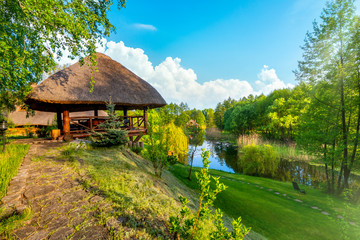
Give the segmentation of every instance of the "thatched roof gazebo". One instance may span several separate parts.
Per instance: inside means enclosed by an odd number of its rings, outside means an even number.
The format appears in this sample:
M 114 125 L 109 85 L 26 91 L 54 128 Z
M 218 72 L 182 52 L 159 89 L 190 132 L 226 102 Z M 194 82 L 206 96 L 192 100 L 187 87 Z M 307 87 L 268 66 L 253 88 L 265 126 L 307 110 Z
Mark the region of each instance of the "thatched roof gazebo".
M 116 105 L 116 109 L 124 111 L 123 121 L 130 121 L 130 125 L 125 128 L 129 131 L 129 137 L 140 135 L 146 133 L 146 110 L 150 108 L 156 108 L 166 105 L 165 101 L 159 93 L 148 83 L 133 73 L 122 65 L 103 54 L 97 52 L 97 70 L 93 72 L 92 68 L 86 65 L 86 58 L 83 66 L 78 62 L 52 75 L 34 88 L 27 97 L 26 103 L 34 110 L 53 112 L 57 112 L 58 126 L 62 126 L 63 135 L 78 137 L 85 136 L 89 131 L 96 130 L 97 121 L 105 120 L 98 115 L 98 110 L 105 110 L 110 96 L 112 102 Z M 94 117 L 69 117 L 69 112 L 87 111 L 88 110 L 94 110 Z M 140 109 L 144 110 L 144 116 L 127 116 L 127 110 L 131 109 Z M 90 92 L 92 78 L 95 82 L 93 92 Z M 61 119 L 61 112 L 64 117 Z

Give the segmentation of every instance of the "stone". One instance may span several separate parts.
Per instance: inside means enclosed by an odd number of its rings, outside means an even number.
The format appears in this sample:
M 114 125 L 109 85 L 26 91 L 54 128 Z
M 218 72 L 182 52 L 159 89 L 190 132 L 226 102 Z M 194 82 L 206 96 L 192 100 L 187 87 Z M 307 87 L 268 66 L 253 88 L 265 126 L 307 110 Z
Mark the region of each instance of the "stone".
M 349 222 L 350 225 L 356 226 L 357 224 L 354 222 Z
M 26 190 L 24 194 L 25 198 L 30 199 L 35 197 L 36 196 L 42 196 L 52 192 L 55 190 L 55 186 L 51 185 L 44 185 L 42 186 L 36 186 L 29 188 L 31 189 Z
M 302 203 L 303 201 L 298 199 L 294 199 L 294 201 Z
M 85 221 L 85 218 L 83 217 L 78 216 L 80 217 L 76 217 L 72 219 L 71 224 L 74 228 L 75 227 L 81 224 Z
M 36 231 L 36 228 L 33 226 L 25 226 L 15 231 L 14 234 L 17 238 L 21 239 L 25 239 L 26 238 Z
M 69 227 L 65 227 L 61 228 L 57 230 L 51 235 L 49 239 L 52 240 L 61 240 L 65 239 L 69 236 L 74 232 L 74 229 Z
M 313 209 L 318 210 L 320 209 L 316 206 L 312 206 Z
M 94 203 L 96 203 L 103 200 L 103 198 L 99 196 L 95 196 L 93 197 L 88 201 L 93 204 Z
M 323 211 L 321 213 L 325 215 L 331 215 L 327 212 Z
M 268 191 L 273 191 L 273 189 L 268 189 Z
M 1 200 L 3 204 L 14 202 L 20 199 L 21 197 L 21 195 L 19 194 L 11 194 L 13 195 L 8 195 L 2 198 L 2 200 Z
M 70 222 L 68 218 L 65 216 L 61 216 L 51 221 L 48 225 L 49 232 L 50 231 L 52 231 L 58 229 L 62 227 L 66 227 L 69 223 Z
M 337 218 L 342 219 L 343 219 L 343 216 L 339 215 L 337 215 Z
M 106 222 L 106 225 L 108 229 L 111 229 L 120 230 L 121 226 L 121 225 L 118 220 L 117 220 L 113 217 L 109 218 Z
M 77 208 L 73 210 L 69 213 L 69 217 L 73 218 L 76 217 L 77 217 L 85 213 L 86 212 L 85 209 L 81 208 Z
M 109 232 L 104 227 L 98 226 L 90 226 L 77 232 L 73 235 L 71 239 L 73 240 L 86 239 L 96 239 L 100 240 L 104 239 L 104 240 L 109 238 Z
M 275 192 L 276 196 L 277 195 L 281 194 L 279 192 Z
M 63 202 L 70 203 L 76 202 L 82 200 L 86 195 L 86 193 L 84 191 L 80 190 L 79 191 L 66 193 L 61 199 Z
M 46 225 L 51 221 L 57 217 L 58 215 L 54 213 L 50 213 L 52 214 L 48 214 L 40 217 L 39 221 L 38 219 L 38 224 L 40 224 L 42 226 Z
M 285 197 L 287 195 L 285 194 L 281 194 Z
M 59 185 L 59 188 L 64 189 L 70 189 L 74 187 L 75 185 L 70 181 L 67 180 L 65 181 Z
M 62 205 L 56 210 L 58 214 L 67 214 L 70 210 L 74 208 L 73 205 L 69 204 L 64 204 L 66 205 Z
M 29 240 L 34 240 L 45 239 L 48 235 L 49 234 L 48 231 L 47 231 L 43 229 L 41 230 L 39 230 L 37 231 L 28 238 L 26 239 Z

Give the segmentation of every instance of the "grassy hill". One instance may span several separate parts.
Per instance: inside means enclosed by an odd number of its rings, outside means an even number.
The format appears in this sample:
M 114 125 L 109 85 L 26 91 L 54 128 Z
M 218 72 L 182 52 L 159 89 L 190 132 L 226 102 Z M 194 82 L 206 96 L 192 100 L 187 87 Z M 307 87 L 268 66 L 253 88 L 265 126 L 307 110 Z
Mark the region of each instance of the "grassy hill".
M 214 205 L 221 209 L 231 217 L 235 218 L 241 216 L 245 225 L 251 227 L 257 232 L 270 239 L 360 239 L 360 206 L 352 204 L 337 197 L 333 197 L 318 190 L 307 187 L 300 187 L 306 189 L 306 194 L 295 192 L 290 182 L 282 182 L 270 179 L 227 173 L 215 170 L 210 170 L 210 174 L 221 177 L 221 182 L 228 186 L 226 190 L 220 193 Z M 171 167 L 170 171 L 180 180 L 185 184 L 193 189 L 198 188 L 193 176 L 191 181 L 187 180 L 188 173 L 185 166 L 178 164 Z M 194 172 L 199 171 L 199 168 L 195 168 Z

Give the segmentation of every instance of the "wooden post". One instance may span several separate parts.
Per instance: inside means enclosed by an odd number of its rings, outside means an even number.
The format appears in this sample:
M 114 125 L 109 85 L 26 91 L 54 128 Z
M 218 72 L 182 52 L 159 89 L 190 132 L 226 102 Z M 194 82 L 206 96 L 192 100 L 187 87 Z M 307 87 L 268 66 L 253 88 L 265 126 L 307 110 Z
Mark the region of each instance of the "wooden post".
M 145 134 L 146 132 L 147 134 L 147 126 L 148 122 L 147 113 L 146 109 L 144 109 L 144 126 L 146 130 Z
M 124 108 L 123 111 L 125 118 L 127 115 L 127 108 Z
M 63 113 L 63 130 L 64 136 L 70 135 L 70 123 L 69 112 L 68 110 L 64 110 Z
M 58 129 L 60 129 L 61 131 L 62 127 L 62 122 L 61 111 L 59 108 L 57 111 L 57 121 Z

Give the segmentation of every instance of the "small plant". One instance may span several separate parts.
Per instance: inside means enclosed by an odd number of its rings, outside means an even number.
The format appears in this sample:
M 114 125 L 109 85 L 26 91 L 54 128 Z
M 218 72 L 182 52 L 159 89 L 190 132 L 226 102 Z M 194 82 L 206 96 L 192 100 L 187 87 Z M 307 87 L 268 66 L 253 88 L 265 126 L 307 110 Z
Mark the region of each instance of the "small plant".
M 173 165 L 179 162 L 178 158 L 176 156 L 172 155 L 168 155 L 167 158 L 167 162 L 168 160 L 169 165 Z
M 71 145 L 69 145 L 65 147 L 64 150 L 61 151 L 61 156 L 66 159 L 72 162 L 73 161 L 75 161 L 76 154 L 77 150 L 75 146 Z
M 51 137 L 51 132 L 53 129 L 57 129 L 57 126 L 55 125 L 49 125 L 49 126 L 38 128 L 36 131 L 37 136 L 41 138 L 46 138 Z
M 139 155 L 142 151 L 143 150 L 142 147 L 138 146 L 132 146 L 131 149 L 131 151 Z
M 30 138 L 34 137 L 35 128 L 32 126 L 28 124 L 29 125 L 25 125 L 24 127 L 25 131 L 25 135 Z
M 95 146 L 99 147 L 122 146 L 128 143 L 129 141 L 127 134 L 128 135 L 126 131 L 121 129 L 122 124 L 119 120 L 117 115 L 115 112 L 115 104 L 111 103 L 111 97 L 107 105 L 108 113 L 109 117 L 105 123 L 99 125 L 100 127 L 105 129 L 105 133 L 103 133 L 93 132 L 91 137 L 90 138 Z
M 194 216 L 187 206 L 188 200 L 180 195 L 179 199 L 182 204 L 182 207 L 178 216 L 170 216 L 170 231 L 173 235 L 174 239 L 199 239 L 202 231 L 205 230 L 201 227 L 202 223 L 211 218 L 215 226 L 215 230 L 210 233 L 208 237 L 210 239 L 243 239 L 249 232 L 252 228 L 246 228 L 241 222 L 241 217 L 240 217 L 232 222 L 233 229 L 230 233 L 224 225 L 222 219 L 223 213 L 218 209 L 213 213 L 211 208 L 213 205 L 217 195 L 227 188 L 224 184 L 219 182 L 219 177 L 212 177 L 215 182 L 215 188 L 211 190 L 211 177 L 208 170 L 210 161 L 209 158 L 210 152 L 203 149 L 202 155 L 204 168 L 199 172 L 195 173 L 200 189 L 200 193 L 199 197 L 200 203 L 197 211 Z

